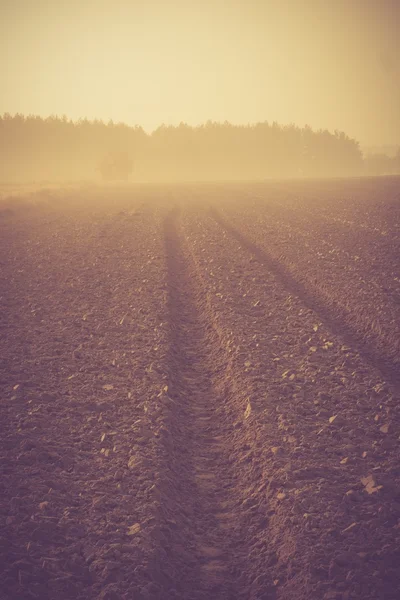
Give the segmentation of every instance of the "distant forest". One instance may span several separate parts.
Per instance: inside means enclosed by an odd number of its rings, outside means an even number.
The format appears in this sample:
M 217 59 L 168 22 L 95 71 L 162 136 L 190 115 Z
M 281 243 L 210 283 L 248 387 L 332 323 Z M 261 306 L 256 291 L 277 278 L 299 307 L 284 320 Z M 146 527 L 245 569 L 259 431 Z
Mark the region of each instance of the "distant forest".
M 4 114 L 0 119 L 0 181 L 68 181 L 97 179 L 151 181 L 257 179 L 288 177 L 318 177 L 391 174 L 400 173 L 400 147 L 395 157 L 376 155 L 363 156 L 357 141 L 338 131 L 314 130 L 308 126 L 300 128 L 292 124 L 286 126 L 266 122 L 243 126 L 210 122 L 195 128 L 182 123 L 178 126 L 161 126 L 149 135 L 140 127 L 131 127 L 122 123 L 82 120 L 74 122 L 66 118 L 14 115 Z

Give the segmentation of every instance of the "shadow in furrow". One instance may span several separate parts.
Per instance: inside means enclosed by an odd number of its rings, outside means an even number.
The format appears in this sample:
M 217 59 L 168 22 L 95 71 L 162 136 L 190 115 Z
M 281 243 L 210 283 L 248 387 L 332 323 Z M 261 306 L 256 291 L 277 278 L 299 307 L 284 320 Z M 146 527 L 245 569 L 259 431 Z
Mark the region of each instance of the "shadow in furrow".
M 236 575 L 232 560 L 232 541 L 230 534 L 232 476 L 229 470 L 229 458 L 224 442 L 227 425 L 217 408 L 220 404 L 214 383 L 219 347 L 214 339 L 209 320 L 203 310 L 202 295 L 197 282 L 191 274 L 191 263 L 185 250 L 185 244 L 179 232 L 179 209 L 175 208 L 166 218 L 164 228 L 168 275 L 168 304 L 170 319 L 170 348 L 168 362 L 168 422 L 166 426 L 169 432 L 164 463 L 167 467 L 161 498 L 168 531 L 168 545 L 166 549 L 171 566 L 170 573 L 172 580 L 164 596 L 184 600 L 233 600 L 238 598 Z
M 210 214 L 223 229 L 235 239 L 274 275 L 284 286 L 290 292 L 297 296 L 309 309 L 313 310 L 330 329 L 334 333 L 340 336 L 350 346 L 357 350 L 364 359 L 381 373 L 382 377 L 389 383 L 396 388 L 400 387 L 400 371 L 399 366 L 393 358 L 398 351 L 388 352 L 379 344 L 374 345 L 371 341 L 366 339 L 359 331 L 348 322 L 345 312 L 337 306 L 331 308 L 309 290 L 307 286 L 293 276 L 285 266 L 265 250 L 260 248 L 226 220 L 220 214 L 215 208 L 210 207 Z

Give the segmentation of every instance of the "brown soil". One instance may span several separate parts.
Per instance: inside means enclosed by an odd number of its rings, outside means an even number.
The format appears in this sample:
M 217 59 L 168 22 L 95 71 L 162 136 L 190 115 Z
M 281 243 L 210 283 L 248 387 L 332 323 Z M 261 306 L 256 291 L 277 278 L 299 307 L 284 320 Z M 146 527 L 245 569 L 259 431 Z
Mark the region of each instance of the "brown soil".
M 396 179 L 343 182 L 163 187 L 121 187 L 49 190 L 5 202 L 0 209 L 0 379 L 2 432 L 0 443 L 0 599 L 97 600 L 397 600 L 400 596 L 400 512 L 398 334 L 399 187 Z

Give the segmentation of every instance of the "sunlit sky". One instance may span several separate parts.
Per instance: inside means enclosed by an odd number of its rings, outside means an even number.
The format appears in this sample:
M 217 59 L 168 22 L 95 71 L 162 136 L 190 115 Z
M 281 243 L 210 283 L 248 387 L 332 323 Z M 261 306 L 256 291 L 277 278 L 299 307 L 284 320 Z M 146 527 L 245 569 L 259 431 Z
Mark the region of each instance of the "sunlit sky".
M 208 120 L 250 123 L 267 120 L 344 131 L 365 145 L 400 144 L 400 21 L 400 0 L 52 0 L 0 0 L 0 112 L 48 115 L 66 115 L 74 119 L 84 117 L 138 124 L 150 131 L 162 123 L 177 124 L 182 121 L 195 125 Z

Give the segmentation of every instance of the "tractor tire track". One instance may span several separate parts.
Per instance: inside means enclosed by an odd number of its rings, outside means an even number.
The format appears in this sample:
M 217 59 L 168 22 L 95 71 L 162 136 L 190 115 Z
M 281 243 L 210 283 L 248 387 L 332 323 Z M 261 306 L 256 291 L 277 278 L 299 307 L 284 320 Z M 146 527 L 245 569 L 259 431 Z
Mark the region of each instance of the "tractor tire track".
M 168 466 L 165 470 L 165 480 L 161 487 L 162 502 L 171 508 L 168 518 L 169 528 L 168 554 L 174 581 L 164 592 L 163 598 L 236 600 L 240 598 L 253 598 L 248 587 L 246 563 L 249 552 L 243 532 L 244 513 L 241 507 L 245 496 L 242 483 L 233 463 L 238 441 L 232 421 L 234 413 L 229 406 L 229 394 L 224 398 L 220 390 L 226 389 L 227 363 L 220 346 L 219 339 L 207 307 L 206 299 L 197 276 L 192 278 L 193 266 L 180 229 L 178 209 L 174 209 L 166 219 L 164 232 L 167 257 L 169 304 L 171 327 L 171 344 L 169 362 L 168 397 L 171 409 L 166 427 L 168 431 Z
M 294 276 L 286 266 L 266 250 L 255 243 L 224 218 L 214 207 L 210 207 L 210 213 L 216 222 L 244 248 L 253 255 L 258 262 L 266 266 L 289 292 L 297 296 L 307 307 L 315 312 L 333 333 L 340 335 L 344 341 L 358 351 L 363 358 L 381 373 L 385 380 L 395 388 L 400 388 L 400 372 L 397 358 L 399 342 L 394 349 L 386 347 L 375 335 L 369 337 L 358 329 L 352 322 L 352 314 L 335 304 L 330 306 L 318 292 L 316 288 L 310 286 Z

